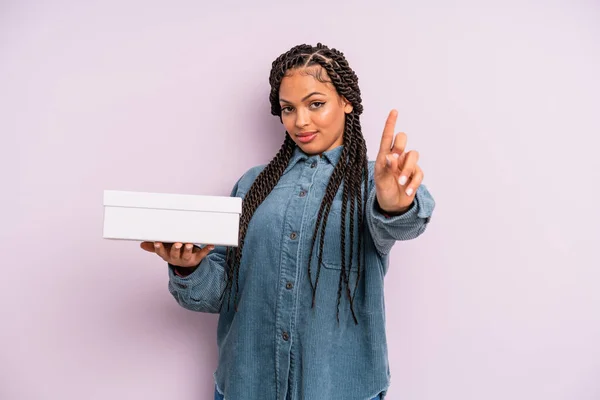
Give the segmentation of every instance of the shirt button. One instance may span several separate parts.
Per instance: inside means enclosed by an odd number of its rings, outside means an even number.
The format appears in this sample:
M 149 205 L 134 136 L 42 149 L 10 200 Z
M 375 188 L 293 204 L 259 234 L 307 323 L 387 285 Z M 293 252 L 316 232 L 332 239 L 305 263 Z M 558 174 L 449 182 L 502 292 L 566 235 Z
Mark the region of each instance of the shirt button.
M 305 192 L 304 190 L 300 192 L 299 195 L 301 197 L 305 197 L 306 195 L 306 190 Z
M 290 235 L 290 237 L 293 241 L 294 240 L 297 238 L 297 234 L 294 232 L 293 231 Z
M 285 332 L 282 333 L 282 337 L 284 341 L 288 341 L 289 340 L 289 336 L 288 332 L 283 331 Z
M 317 162 L 315 161 L 311 164 L 311 168 L 315 168 L 317 166 Z
M 290 290 L 291 289 L 293 288 L 293 283 L 291 282 L 287 282 L 286 285 L 286 289 Z

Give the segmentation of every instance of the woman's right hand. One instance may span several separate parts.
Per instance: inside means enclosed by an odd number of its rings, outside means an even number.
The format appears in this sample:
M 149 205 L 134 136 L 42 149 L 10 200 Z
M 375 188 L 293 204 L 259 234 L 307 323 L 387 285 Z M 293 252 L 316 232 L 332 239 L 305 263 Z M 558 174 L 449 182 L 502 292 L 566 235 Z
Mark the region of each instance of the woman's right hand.
M 174 266 L 192 268 L 197 267 L 206 256 L 214 249 L 214 245 L 208 245 L 202 248 L 202 249 L 190 243 L 166 243 L 164 244 L 160 242 L 141 242 L 140 247 L 144 250 L 150 252 L 155 253 L 168 263 Z

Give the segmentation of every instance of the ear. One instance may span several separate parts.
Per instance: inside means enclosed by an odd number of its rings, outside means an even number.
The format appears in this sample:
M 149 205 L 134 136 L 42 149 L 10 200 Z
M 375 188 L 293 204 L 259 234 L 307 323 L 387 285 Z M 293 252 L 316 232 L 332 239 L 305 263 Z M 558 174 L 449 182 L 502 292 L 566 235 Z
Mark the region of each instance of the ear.
M 353 111 L 353 107 L 351 103 L 344 97 L 342 97 L 342 104 L 344 108 L 344 112 L 347 114 L 351 113 Z

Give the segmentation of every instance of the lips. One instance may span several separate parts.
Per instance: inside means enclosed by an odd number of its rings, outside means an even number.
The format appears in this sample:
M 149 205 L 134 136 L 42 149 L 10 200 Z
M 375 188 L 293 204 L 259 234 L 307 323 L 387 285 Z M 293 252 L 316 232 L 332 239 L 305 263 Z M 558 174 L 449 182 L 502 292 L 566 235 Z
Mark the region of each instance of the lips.
M 297 134 L 296 135 L 298 139 L 301 143 L 308 143 L 312 141 L 317 136 L 317 132 L 315 131 L 311 132 L 301 132 Z
M 301 137 L 311 136 L 317 133 L 317 131 L 308 131 L 304 132 L 301 132 L 296 135 L 296 136 Z

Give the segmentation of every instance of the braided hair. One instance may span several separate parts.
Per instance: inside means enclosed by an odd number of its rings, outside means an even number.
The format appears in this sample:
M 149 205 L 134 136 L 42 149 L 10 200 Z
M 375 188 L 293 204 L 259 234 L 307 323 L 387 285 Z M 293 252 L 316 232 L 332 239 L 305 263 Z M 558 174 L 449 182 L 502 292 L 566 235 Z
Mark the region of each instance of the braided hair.
M 352 111 L 346 114 L 343 136 L 344 146 L 339 160 L 333 170 L 318 212 L 308 263 L 308 271 L 312 292 L 312 307 L 314 307 L 321 268 L 326 227 L 332 204 L 338 190 L 342 186 L 341 233 L 341 267 L 337 297 L 337 312 L 336 317 L 339 323 L 339 310 L 342 293 L 348 298 L 354 323 L 358 323 L 354 309 L 354 299 L 364 265 L 363 232 L 365 222 L 364 213 L 366 208 L 368 176 L 368 162 L 366 144 L 361 131 L 359 116 L 363 110 L 357 76 L 349 66 L 342 52 L 319 43 L 315 47 L 304 44 L 296 46 L 281 55 L 273 62 L 269 80 L 271 87 L 270 95 L 271 113 L 282 119 L 279 92 L 281 81 L 291 70 L 319 66 L 326 71 L 330 81 L 324 81 L 319 70 L 315 74 L 315 79 L 333 84 L 339 95 L 344 97 L 352 106 Z M 227 303 L 229 308 L 231 292 L 235 288 L 234 301 L 234 310 L 238 309 L 239 271 L 248 225 L 255 211 L 276 185 L 290 161 L 295 145 L 287 131 L 284 142 L 276 155 L 257 177 L 244 198 L 240 220 L 239 241 L 238 247 L 228 250 L 228 262 L 227 283 L 225 289 L 228 293 Z M 352 267 L 355 228 L 358 228 L 357 271 L 355 286 L 352 291 L 349 278 Z M 313 252 L 317 239 L 319 240 L 317 270 L 314 278 L 312 264 Z M 349 252 L 346 251 L 346 226 L 349 222 Z

